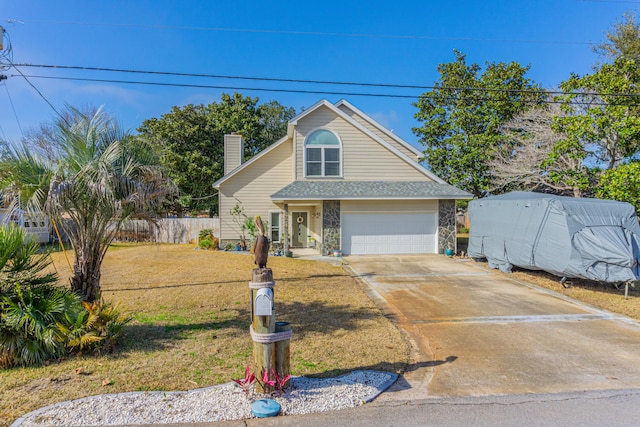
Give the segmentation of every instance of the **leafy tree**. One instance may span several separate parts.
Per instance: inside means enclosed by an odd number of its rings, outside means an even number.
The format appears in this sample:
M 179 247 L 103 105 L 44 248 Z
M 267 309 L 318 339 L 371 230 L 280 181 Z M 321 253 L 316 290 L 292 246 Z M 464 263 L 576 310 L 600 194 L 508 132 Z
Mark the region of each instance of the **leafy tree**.
M 258 147 L 260 151 L 281 138 L 286 135 L 287 131 L 288 121 L 296 115 L 296 110 L 292 107 L 287 107 L 283 106 L 276 101 L 273 100 L 258 106 L 261 128 L 261 134 L 259 139 L 263 147 Z
M 640 213 L 640 162 L 630 162 L 632 163 L 623 164 L 604 172 L 600 177 L 598 186 L 596 192 L 596 197 L 601 198 L 629 202 L 636 208 L 636 212 Z
M 503 133 L 514 143 L 499 147 L 489 164 L 492 172 L 492 192 L 500 193 L 506 191 L 528 191 L 549 192 L 557 194 L 567 194 L 577 197 L 583 196 L 590 186 L 591 171 L 584 165 L 586 152 L 581 146 L 571 147 L 564 145 L 562 150 L 558 149 L 559 144 L 564 144 L 565 135 L 554 131 L 552 125 L 556 117 L 563 117 L 564 113 L 558 104 L 550 103 L 537 108 L 533 108 L 518 114 L 502 126 Z
M 192 211 L 208 210 L 210 214 L 217 212 L 217 199 L 214 195 L 211 184 L 224 175 L 224 135 L 233 132 L 241 134 L 245 143 L 245 159 L 250 158 L 286 134 L 287 121 L 295 115 L 295 109 L 281 105 L 275 101 L 258 106 L 258 98 L 245 97 L 237 92 L 232 95 L 222 94 L 221 102 L 214 102 L 208 105 L 187 105 L 183 107 L 173 107 L 171 111 L 160 118 L 146 119 L 138 130 L 140 138 L 153 144 L 159 154 L 160 161 L 180 191 L 181 198 L 175 208 L 180 215 L 182 207 Z
M 564 142 L 555 148 L 558 153 L 574 147 L 583 147 L 586 153 L 585 157 L 590 165 L 610 169 L 634 155 L 640 147 L 640 107 L 638 102 L 637 89 L 640 79 L 640 70 L 634 61 L 620 57 L 611 64 L 603 64 L 592 74 L 583 76 L 573 75 L 566 81 L 561 83 L 560 88 L 567 93 L 558 98 L 562 101 L 565 115 L 556 119 L 554 129 L 566 135 Z
M 159 161 L 178 189 L 182 198 L 181 203 L 176 203 L 176 209 L 181 216 L 182 205 L 194 209 L 204 209 L 215 204 L 215 198 L 205 199 L 212 195 L 211 184 L 222 169 L 222 159 L 219 147 L 213 141 L 214 128 L 208 117 L 207 107 L 203 106 L 188 105 L 182 108 L 173 107 L 170 113 L 165 114 L 159 119 L 154 118 L 145 120 L 139 129 L 140 135 L 137 140 L 150 144 L 158 154 Z
M 529 68 L 516 63 L 487 63 L 484 72 L 478 64 L 467 64 L 465 55 L 455 50 L 455 62 L 439 64 L 440 81 L 434 83 L 434 89 L 421 95 L 419 101 L 413 105 L 418 108 L 415 118 L 424 124 L 412 130 L 425 146 L 425 158 L 433 172 L 448 182 L 472 193 L 477 197 L 482 197 L 489 187 L 491 177 L 489 163 L 496 147 L 511 143 L 500 132 L 500 126 L 515 115 L 541 100 L 543 95 L 538 85 L 525 76 Z
M 636 16 L 634 12 L 626 12 L 623 16 L 609 31 L 606 35 L 606 40 L 593 46 L 593 51 L 608 60 L 613 61 L 621 57 L 632 60 L 637 63 L 640 61 L 640 22 L 636 21 Z
M 100 278 L 101 264 L 109 246 L 120 229 L 123 222 L 130 218 L 151 219 L 159 203 L 172 188 L 151 160 L 140 156 L 152 150 L 133 149 L 129 137 L 110 116 L 100 109 L 89 115 L 69 107 L 66 115 L 55 121 L 54 143 L 59 149 L 57 156 L 51 162 L 36 155 L 25 145 L 19 148 L 9 150 L 0 161 L 0 189 L 7 195 L 19 200 L 22 208 L 44 208 L 48 214 L 67 234 L 75 252 L 71 289 L 87 301 L 91 302 L 100 298 Z

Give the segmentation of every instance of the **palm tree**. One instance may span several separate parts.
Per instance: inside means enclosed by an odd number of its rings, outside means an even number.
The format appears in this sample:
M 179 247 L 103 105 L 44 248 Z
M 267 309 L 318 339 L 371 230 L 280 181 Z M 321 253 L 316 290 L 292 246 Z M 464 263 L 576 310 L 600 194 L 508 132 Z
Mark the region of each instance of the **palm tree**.
M 51 143 L 56 154 L 52 162 L 38 156 L 25 145 L 17 149 L 9 148 L 0 161 L 0 185 L 6 194 L 19 195 L 22 207 L 41 207 L 69 238 L 76 255 L 71 280 L 71 289 L 76 292 L 86 301 L 92 302 L 100 297 L 100 279 L 101 265 L 109 246 L 125 221 L 132 218 L 153 220 L 153 213 L 172 188 L 158 166 L 149 161 L 151 150 L 146 150 L 134 145 L 133 138 L 123 131 L 115 120 L 100 108 L 86 114 L 69 106 L 66 113 L 56 120 L 51 135 Z M 143 142 L 136 140 L 135 145 Z

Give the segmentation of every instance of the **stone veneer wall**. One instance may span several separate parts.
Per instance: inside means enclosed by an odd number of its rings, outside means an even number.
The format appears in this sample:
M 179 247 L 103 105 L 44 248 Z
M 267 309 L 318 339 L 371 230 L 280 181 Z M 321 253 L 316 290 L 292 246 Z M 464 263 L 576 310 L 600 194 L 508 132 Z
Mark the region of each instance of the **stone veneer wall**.
M 439 200 L 439 223 L 438 227 L 439 241 L 438 253 L 445 253 L 446 249 L 450 248 L 456 251 L 456 217 L 455 200 Z
M 340 201 L 323 201 L 322 226 L 322 234 L 323 242 L 321 250 L 322 255 L 332 255 L 334 250 L 340 250 Z

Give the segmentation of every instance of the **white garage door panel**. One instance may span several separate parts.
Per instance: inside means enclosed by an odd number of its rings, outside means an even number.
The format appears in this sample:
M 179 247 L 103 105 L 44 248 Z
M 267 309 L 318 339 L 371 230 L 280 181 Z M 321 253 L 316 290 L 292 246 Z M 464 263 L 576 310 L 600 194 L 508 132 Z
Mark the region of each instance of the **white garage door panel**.
M 342 218 L 342 224 L 343 234 L 342 239 L 343 253 L 348 254 L 392 254 L 415 253 L 435 253 L 436 213 L 423 213 L 421 214 L 344 214 Z

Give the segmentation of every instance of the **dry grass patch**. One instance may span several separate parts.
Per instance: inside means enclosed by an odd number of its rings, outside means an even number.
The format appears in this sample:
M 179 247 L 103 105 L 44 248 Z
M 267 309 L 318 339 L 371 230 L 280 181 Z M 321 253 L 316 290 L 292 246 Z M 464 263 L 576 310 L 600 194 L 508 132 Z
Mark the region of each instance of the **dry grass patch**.
M 7 425 L 24 413 L 57 402 L 96 394 L 153 390 L 184 390 L 224 383 L 243 375 L 245 365 L 251 364 L 252 342 L 248 332 L 250 322 L 248 285 L 254 265 L 252 256 L 234 253 L 194 250 L 192 245 L 121 245 L 109 249 L 102 273 L 103 296 L 107 301 L 122 302 L 122 308 L 132 313 L 135 320 L 125 328 L 116 353 L 75 357 L 38 368 L 19 368 L 0 371 L 0 424 Z M 325 263 L 271 256 L 269 263 L 274 272 L 277 321 L 290 321 L 294 332 L 291 344 L 291 370 L 294 375 L 332 376 L 356 369 L 375 369 L 399 372 L 406 366 L 410 349 L 403 336 L 366 295 L 359 284 L 342 269 Z M 57 269 L 65 284 L 69 270 L 61 252 L 52 255 Z
M 597 307 L 635 319 L 640 321 L 640 285 L 637 283 L 635 287 L 629 287 L 629 298 L 625 300 L 624 293 L 624 289 L 620 290 L 616 289 L 612 284 L 580 279 L 572 279 L 567 282 L 569 285 L 566 289 L 560 282 L 560 278 L 549 273 L 541 271 L 535 271 L 520 269 L 514 267 L 511 277 L 546 288 L 591 305 Z
M 579 279 L 572 279 L 567 282 L 570 286 L 566 288 L 560 283 L 560 278 L 547 272 L 521 269 L 514 266 L 513 271 L 509 276 L 546 288 L 591 305 L 638 320 L 640 320 L 640 283 L 636 283 L 635 287 L 629 287 L 629 299 L 624 299 L 624 290 L 617 289 L 611 284 Z M 458 234 L 458 249 L 466 252 L 468 244 L 469 234 Z M 484 265 L 488 268 L 488 264 L 484 261 Z

